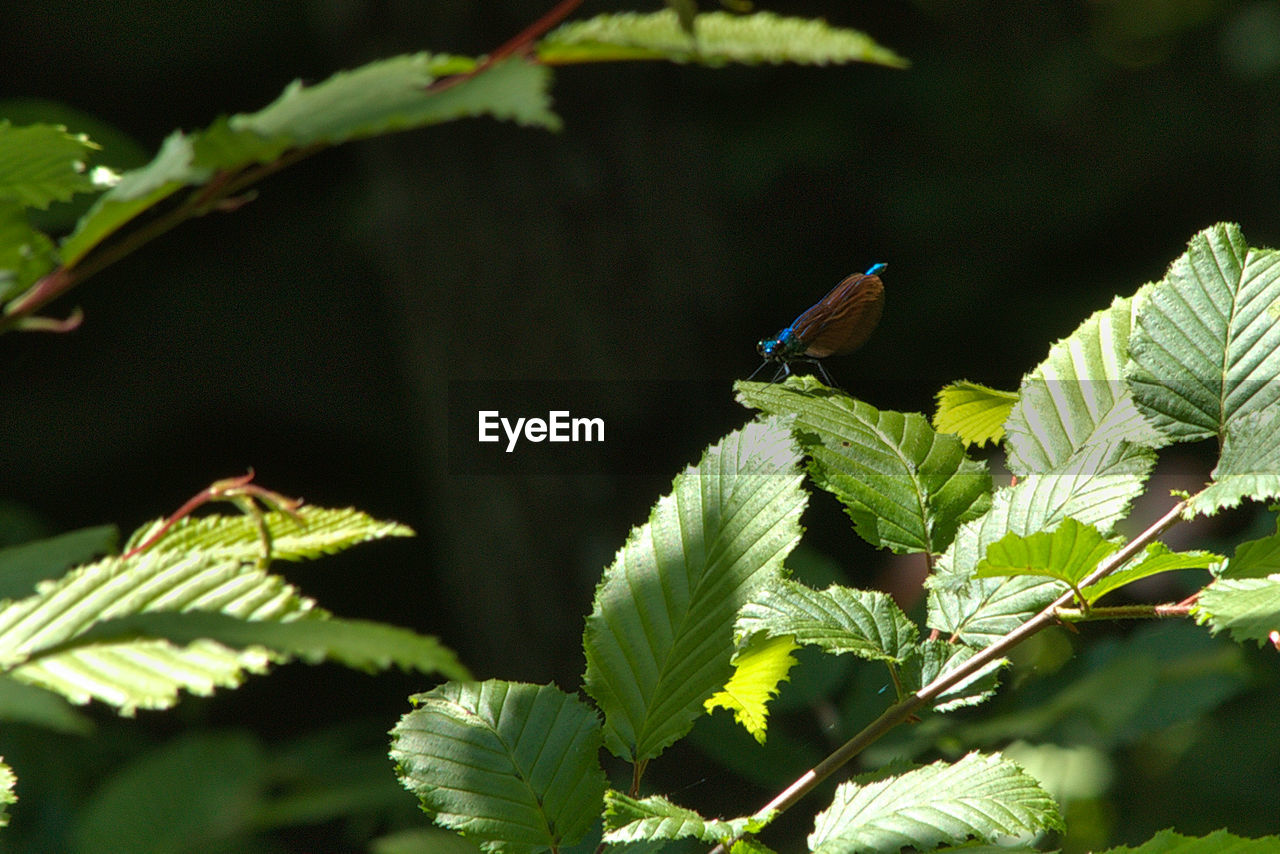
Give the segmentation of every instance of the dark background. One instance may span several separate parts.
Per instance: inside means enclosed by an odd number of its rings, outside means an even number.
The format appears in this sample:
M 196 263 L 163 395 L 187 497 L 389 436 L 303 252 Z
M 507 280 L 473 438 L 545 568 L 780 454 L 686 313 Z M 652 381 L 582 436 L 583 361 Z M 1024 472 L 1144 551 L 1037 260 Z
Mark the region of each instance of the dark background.
M 251 205 L 190 223 L 87 282 L 51 313 L 83 307 L 85 325 L 70 336 L 10 335 L 0 342 L 0 496 L 30 515 L 31 532 L 113 522 L 127 530 L 174 509 L 208 482 L 255 468 L 259 484 L 326 506 L 355 506 L 414 526 L 417 540 L 374 544 L 335 558 L 282 571 L 337 614 L 390 621 L 441 636 L 479 676 L 579 685 L 581 622 L 600 571 L 679 470 L 750 414 L 733 403 L 731 383 L 758 367 L 753 342 L 783 326 L 846 274 L 885 260 L 888 301 L 882 327 L 860 354 L 828 362 L 840 384 L 879 407 L 931 412 L 934 391 L 959 377 L 1009 389 L 1090 312 L 1160 276 L 1196 230 L 1221 219 L 1241 222 L 1252 245 L 1280 245 L 1280 2 L 1121 0 L 1086 2 L 810 2 L 759 5 L 863 30 L 913 62 L 906 72 L 871 66 L 707 68 L 637 62 L 556 69 L 552 95 L 565 129 L 557 134 L 484 120 L 463 121 L 329 150 L 265 182 Z M 311 82 L 370 60 L 416 49 L 478 55 L 506 40 L 551 6 L 551 2 L 82 2 L 18 0 L 5 5 L 0 96 L 58 101 L 122 132 L 72 125 L 104 143 L 103 162 L 136 166 L 175 128 L 198 129 L 224 113 L 258 110 L 295 77 Z M 604 417 L 613 440 L 558 469 L 519 461 L 489 474 L 449 463 L 450 425 L 477 381 L 518 403 L 528 386 L 503 381 L 534 381 L 548 398 L 571 400 L 574 414 Z M 422 679 L 392 673 L 378 678 L 294 666 L 198 708 L 208 721 L 246 723 L 270 735 L 357 713 L 391 726 Z M 806 518 L 811 544 L 837 560 L 852 583 L 872 585 L 887 565 L 855 541 L 835 504 L 818 495 Z M 579 17 L 613 9 L 634 7 L 587 1 Z

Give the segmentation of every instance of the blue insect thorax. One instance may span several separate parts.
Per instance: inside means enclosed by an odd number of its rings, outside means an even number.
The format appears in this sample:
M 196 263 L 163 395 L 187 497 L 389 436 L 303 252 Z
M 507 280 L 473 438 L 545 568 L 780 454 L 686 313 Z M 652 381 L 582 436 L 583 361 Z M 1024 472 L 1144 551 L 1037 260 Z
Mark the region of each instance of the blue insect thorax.
M 785 360 L 799 355 L 803 352 L 807 345 L 800 341 L 793 331 L 793 327 L 787 327 L 772 338 L 762 339 L 758 344 L 758 352 L 765 358 L 769 360 Z

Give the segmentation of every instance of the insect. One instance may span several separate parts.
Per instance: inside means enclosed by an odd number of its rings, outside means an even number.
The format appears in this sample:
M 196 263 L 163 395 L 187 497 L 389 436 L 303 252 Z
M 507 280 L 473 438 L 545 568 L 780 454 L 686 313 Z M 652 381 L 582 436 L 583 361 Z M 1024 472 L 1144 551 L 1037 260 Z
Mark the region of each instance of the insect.
M 819 360 L 832 355 L 843 355 L 854 351 L 867 340 L 880 320 L 884 303 L 884 289 L 879 274 L 886 269 L 887 263 L 876 263 L 865 272 L 850 275 L 834 287 L 825 297 L 772 337 L 760 340 L 757 345 L 758 352 L 765 360 L 764 364 L 777 363 L 781 366 L 774 381 L 791 373 L 791 362 L 802 361 L 814 364 L 828 385 L 835 385 Z

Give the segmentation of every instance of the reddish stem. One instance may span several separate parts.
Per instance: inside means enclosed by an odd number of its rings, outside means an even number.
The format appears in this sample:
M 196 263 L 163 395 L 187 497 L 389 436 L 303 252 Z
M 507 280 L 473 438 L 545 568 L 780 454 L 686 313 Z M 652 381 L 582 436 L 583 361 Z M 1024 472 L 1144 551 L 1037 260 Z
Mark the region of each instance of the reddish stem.
M 204 504 L 214 501 L 245 495 L 256 497 L 265 504 L 275 507 L 296 517 L 295 511 L 302 504 L 301 500 L 287 498 L 278 493 L 251 483 L 254 473 L 251 469 L 247 474 L 217 481 L 193 496 L 165 521 L 161 527 L 144 541 L 121 556 L 121 560 L 128 560 L 156 543 L 179 521 Z
M 570 14 L 575 8 L 581 4 L 582 0 L 562 0 L 557 5 L 518 34 L 494 50 L 476 65 L 471 71 L 435 81 L 427 87 L 428 91 L 439 92 L 452 87 L 484 71 L 503 59 L 518 53 L 524 53 L 532 46 L 533 42 Z

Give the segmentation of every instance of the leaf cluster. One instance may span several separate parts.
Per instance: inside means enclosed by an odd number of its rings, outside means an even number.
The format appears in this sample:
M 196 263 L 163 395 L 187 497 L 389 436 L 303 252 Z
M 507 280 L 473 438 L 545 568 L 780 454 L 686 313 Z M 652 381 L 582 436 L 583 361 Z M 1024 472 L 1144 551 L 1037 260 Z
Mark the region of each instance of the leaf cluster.
M 1279 498 L 1280 252 L 1249 247 L 1238 227 L 1222 223 L 1197 234 L 1163 277 L 1091 316 L 1008 393 L 963 381 L 941 391 L 936 416 L 885 411 L 801 377 L 779 385 L 739 383 L 740 400 L 763 415 L 711 446 L 631 534 L 601 578 L 583 634 L 585 701 L 554 686 L 475 680 L 435 640 L 393 627 L 336 618 L 268 569 L 270 559 L 302 560 L 408 530 L 352 511 L 311 509 L 150 525 L 115 555 L 110 531 L 96 529 L 0 552 L 0 708 L 7 717 L 73 730 L 84 724 L 73 706 L 97 699 L 125 713 L 173 705 L 181 690 L 205 694 L 291 658 L 445 674 L 452 681 L 419 695 L 391 735 L 399 779 L 435 821 L 493 851 L 555 851 L 588 840 L 656 849 L 681 837 L 747 852 L 769 850 L 756 838 L 783 810 L 894 726 L 918 715 L 980 704 L 992 695 L 1007 651 L 1055 620 L 1186 615 L 1239 641 L 1280 643 L 1280 533 L 1243 544 L 1231 556 L 1173 551 L 1156 538 L 1181 519 Z M 512 53 L 482 59 L 423 53 L 381 60 L 310 86 L 295 82 L 263 110 L 223 117 L 201 131 L 172 133 L 150 164 L 123 174 L 92 165 L 94 143 L 59 126 L 0 127 L 0 329 L 67 329 L 39 311 L 79 282 L 191 217 L 235 208 L 261 178 L 329 145 L 483 114 L 549 130 L 560 125 L 548 106 L 551 64 L 650 58 L 702 64 L 865 61 L 900 67 L 904 61 L 863 34 L 766 13 L 694 15 L 684 10 L 602 16 L 569 24 Z M 644 770 L 712 708 L 726 708 L 761 743 L 768 737 L 768 706 L 795 666 L 799 647 L 878 669 L 893 687 L 876 719 L 767 806 L 734 819 L 705 818 L 663 797 L 639 795 Z M 813 852 L 878 851 L 1024 840 L 1062 828 L 1061 812 L 1043 784 L 1007 756 L 971 752 L 953 762 L 886 768 L 841 783 L 816 818 L 807 845 Z M 928 569 L 928 611 L 920 625 L 884 593 L 835 585 L 817 591 L 790 578 L 785 562 L 800 540 L 806 479 L 842 502 L 856 534 L 875 547 L 920 558 Z M 1162 446 L 1213 439 L 1220 452 L 1209 483 L 1132 540 L 1115 533 L 1148 480 Z M 1210 571 L 1193 603 L 1109 611 L 1104 597 L 1140 577 L 1189 568 Z M 28 215 L 78 195 L 95 199 L 68 235 L 44 234 Z M 1270 840 L 1186 839 L 1166 832 L 1136 850 L 1252 850 Z M 1002 447 L 1014 481 L 1000 486 L 967 448 L 991 442 Z M 629 791 L 612 790 L 599 757 L 602 747 L 632 767 Z M 0 792 L 12 803 L 13 773 L 0 764 Z
M 73 707 L 97 700 L 130 717 L 138 710 L 172 707 L 182 690 L 200 695 L 241 684 L 247 674 L 264 673 L 270 665 L 298 659 L 311 663 L 330 661 L 370 672 L 396 668 L 465 679 L 467 672 L 438 640 L 386 624 L 336 618 L 268 568 L 270 558 L 310 559 L 375 539 L 412 535 L 406 526 L 376 520 L 356 510 L 301 507 L 290 513 L 268 512 L 255 523 L 246 516 L 215 515 L 178 521 L 167 535 L 139 553 L 116 554 L 114 527 L 92 528 L 0 550 L 0 717 L 70 732 L 87 732 L 90 724 Z M 143 542 L 164 520 L 157 520 L 135 532 L 128 542 Z M 263 556 L 261 530 L 265 530 L 280 552 Z
M 1177 552 L 1159 541 L 1158 534 L 1180 521 L 1240 503 L 1280 498 L 1280 465 L 1264 436 L 1274 431 L 1280 327 L 1260 321 L 1280 299 L 1280 252 L 1249 248 L 1236 225 L 1218 225 L 1196 235 L 1165 277 L 1093 315 L 1028 372 L 1017 392 L 998 392 L 967 381 L 942 391 L 933 424 L 921 414 L 882 411 L 803 376 L 778 384 L 738 383 L 740 399 L 763 415 L 709 449 L 699 464 L 681 474 L 603 574 L 584 633 L 585 689 L 596 709 L 555 688 L 495 682 L 448 685 L 419 696 L 392 736 L 401 779 L 436 820 L 491 850 L 557 850 L 583 840 L 603 807 L 603 843 L 625 845 L 689 838 L 735 850 L 767 851 L 755 837 L 802 794 L 893 726 L 929 709 L 935 714 L 988 700 L 1010 648 L 1054 621 L 1188 615 L 1239 640 L 1263 640 L 1280 625 L 1275 561 L 1280 533 L 1241 545 L 1231 558 L 1203 550 Z M 796 665 L 800 647 L 882 668 L 893 688 L 878 719 L 759 811 L 731 819 L 705 818 L 667 798 L 639 795 L 643 770 L 707 711 L 723 707 L 763 745 L 768 734 L 769 706 Z M 888 851 L 1032 837 L 1063 828 L 1061 814 L 1042 784 L 1007 756 L 972 753 L 956 761 L 887 769 L 842 783 L 816 820 L 807 844 L 811 851 Z M 834 585 L 819 591 L 788 577 L 783 561 L 799 541 L 799 517 L 806 504 L 801 465 L 809 482 L 840 499 L 858 535 L 875 547 L 918 556 L 930 567 L 925 625 L 916 624 L 886 593 Z M 1218 440 L 1221 453 L 1210 482 L 1132 540 L 1116 533 L 1147 484 L 1160 447 L 1205 438 Z M 1195 569 L 1207 583 L 1194 604 L 1108 607 L 1106 597 L 1140 578 Z M 993 441 L 1003 446 L 1015 478 L 1001 487 L 967 448 Z M 609 790 L 598 755 L 600 745 L 633 766 L 628 792 Z M 548 751 L 559 758 L 554 781 L 541 767 Z M 459 745 L 478 739 L 490 746 L 459 756 Z M 523 815 L 518 833 L 508 825 L 516 801 Z M 526 715 L 516 710 L 544 703 L 556 711 Z M 582 800 L 549 797 L 576 791 Z M 448 707 L 448 725 L 433 721 Z
M 105 165 L 89 166 L 98 148 L 89 138 L 49 124 L 18 128 L 0 120 L 0 329 L 63 330 L 79 322 L 78 314 L 62 321 L 36 313 L 87 277 L 192 217 L 236 208 L 250 197 L 252 187 L 266 176 L 316 152 L 344 142 L 482 116 L 549 130 L 559 129 L 561 120 L 549 109 L 552 65 L 637 59 L 700 63 L 706 65 L 777 63 L 827 64 L 863 62 L 902 67 L 907 63 L 867 35 L 814 20 L 785 17 L 763 12 L 741 15 L 717 12 L 698 15 L 681 24 L 674 10 L 656 12 L 607 14 L 563 25 L 536 43 L 517 45 L 513 54 L 482 58 L 426 53 L 407 54 L 376 61 L 309 86 L 295 80 L 274 102 L 257 111 L 224 116 L 200 131 L 174 131 L 147 165 L 121 173 Z M 48 235 L 32 225 L 28 213 L 79 194 L 96 198 L 67 235 Z

